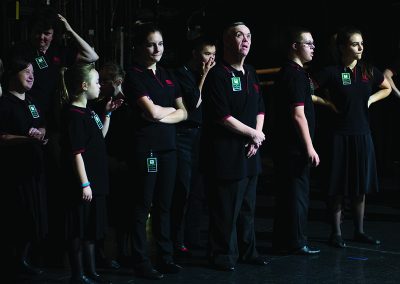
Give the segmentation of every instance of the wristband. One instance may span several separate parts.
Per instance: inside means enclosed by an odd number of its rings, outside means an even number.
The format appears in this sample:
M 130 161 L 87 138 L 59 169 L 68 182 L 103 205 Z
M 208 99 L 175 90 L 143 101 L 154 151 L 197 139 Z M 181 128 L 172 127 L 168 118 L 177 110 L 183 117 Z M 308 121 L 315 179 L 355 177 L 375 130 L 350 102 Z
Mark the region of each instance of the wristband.
M 110 111 L 111 112 L 106 112 L 105 116 L 109 118 L 111 117 L 112 112 Z
M 82 183 L 81 188 L 82 186 L 82 190 L 83 189 L 90 186 L 90 182 L 85 182 L 87 183 Z

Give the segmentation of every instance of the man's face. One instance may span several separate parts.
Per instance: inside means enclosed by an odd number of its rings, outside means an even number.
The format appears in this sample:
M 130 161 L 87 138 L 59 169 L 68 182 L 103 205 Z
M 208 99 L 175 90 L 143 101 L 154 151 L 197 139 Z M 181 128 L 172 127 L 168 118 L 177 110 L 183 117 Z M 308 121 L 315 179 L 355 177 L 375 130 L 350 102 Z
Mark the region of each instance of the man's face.
M 247 56 L 250 50 L 251 42 L 251 35 L 250 31 L 248 27 L 244 25 L 240 25 L 232 27 L 231 27 L 227 32 L 224 38 L 224 44 L 226 48 L 232 52 L 242 56 L 244 57 Z
M 35 45 L 38 49 L 42 51 L 46 51 L 49 47 L 53 39 L 54 31 L 52 28 L 47 30 L 41 31 L 36 31 L 34 34 L 34 41 Z

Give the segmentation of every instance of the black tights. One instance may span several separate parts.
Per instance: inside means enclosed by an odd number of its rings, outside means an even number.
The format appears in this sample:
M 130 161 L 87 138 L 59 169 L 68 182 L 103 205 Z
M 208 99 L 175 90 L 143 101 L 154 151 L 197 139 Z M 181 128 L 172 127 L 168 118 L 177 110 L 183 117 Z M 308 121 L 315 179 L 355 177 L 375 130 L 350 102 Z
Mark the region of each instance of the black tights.
M 69 254 L 70 265 L 71 265 L 72 278 L 81 278 L 84 274 L 84 268 L 83 264 L 82 251 L 84 252 L 85 266 L 89 274 L 94 275 L 98 273 L 96 273 L 95 258 L 95 245 L 93 241 L 83 241 L 78 238 L 76 238 L 70 241 Z M 83 245 L 83 250 L 81 249 Z

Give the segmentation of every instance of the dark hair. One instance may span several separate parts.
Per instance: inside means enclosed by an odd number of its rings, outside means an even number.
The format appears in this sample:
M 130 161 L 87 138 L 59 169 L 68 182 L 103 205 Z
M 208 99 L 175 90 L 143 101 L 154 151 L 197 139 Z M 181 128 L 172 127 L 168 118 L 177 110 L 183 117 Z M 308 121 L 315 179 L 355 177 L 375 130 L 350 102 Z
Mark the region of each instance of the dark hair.
M 4 89 L 7 90 L 9 86 L 9 84 L 12 78 L 21 71 L 25 69 L 30 65 L 32 65 L 31 61 L 30 61 L 24 57 L 17 56 L 11 58 L 6 67 L 6 70 L 4 74 L 4 81 L 3 79 L 4 85 Z
M 108 81 L 112 81 L 116 79 L 118 77 L 124 78 L 125 76 L 125 72 L 121 67 L 120 65 L 115 62 L 111 61 L 104 63 L 101 67 L 99 71 L 99 77 L 101 82 Z
M 217 45 L 217 41 L 214 37 L 206 35 L 202 35 L 204 36 L 197 37 L 196 39 L 192 40 L 191 44 L 192 50 L 199 51 L 206 45 L 211 45 L 215 46 Z
M 136 22 L 134 27 L 133 34 L 133 43 L 134 47 L 137 47 L 144 44 L 146 41 L 149 34 L 157 32 L 162 33 L 161 31 L 155 23 L 151 22 Z
M 284 37 L 282 44 L 283 44 L 283 48 L 287 51 L 289 51 L 292 44 L 296 42 L 300 42 L 302 38 L 301 37 L 302 34 L 305 33 L 310 33 L 312 32 L 308 29 L 303 27 L 298 27 L 300 26 L 296 27 L 291 27 L 285 32 Z
M 77 97 L 81 91 L 82 82 L 86 82 L 90 80 L 89 74 L 91 70 L 95 69 L 94 64 L 90 63 L 76 63 L 70 68 L 62 68 L 61 71 L 60 85 L 59 87 L 60 101 L 61 105 L 66 105 L 64 104 L 70 103 L 73 98 Z
M 223 28 L 222 32 L 223 30 L 223 35 L 225 35 L 228 31 L 228 30 L 232 28 L 240 25 L 244 25 L 247 26 L 246 23 L 245 23 L 241 21 L 232 21 L 234 22 L 229 22 L 225 24 L 224 24 Z
M 54 34 L 57 38 L 58 37 L 61 29 L 57 13 L 54 9 L 48 6 L 44 6 L 46 7 L 41 7 L 34 11 L 29 21 L 29 27 L 31 35 L 37 34 L 47 30 L 52 29 L 54 30 Z
M 355 34 L 360 34 L 362 37 L 362 33 L 361 30 L 355 27 L 351 26 L 345 26 L 347 27 L 342 27 L 338 32 L 336 38 L 336 42 L 337 52 L 341 58 L 342 54 L 340 47 L 344 46 L 349 43 L 350 39 L 351 36 Z M 373 67 L 368 63 L 363 60 L 359 60 L 358 63 L 361 67 L 362 71 L 362 74 L 366 76 L 370 79 L 372 79 L 374 75 L 373 72 Z

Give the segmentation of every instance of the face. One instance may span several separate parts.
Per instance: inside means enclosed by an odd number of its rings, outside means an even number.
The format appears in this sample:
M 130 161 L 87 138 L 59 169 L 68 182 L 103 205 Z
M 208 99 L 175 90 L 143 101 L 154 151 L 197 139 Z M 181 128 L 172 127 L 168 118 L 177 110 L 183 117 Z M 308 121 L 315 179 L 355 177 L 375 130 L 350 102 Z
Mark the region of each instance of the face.
M 207 63 L 210 59 L 212 63 L 215 59 L 216 53 L 216 47 L 213 45 L 204 45 L 198 53 L 195 53 L 195 55 L 199 60 L 202 63 Z
M 16 79 L 19 84 L 22 88 L 23 90 L 28 91 L 31 89 L 34 82 L 34 73 L 33 68 L 31 64 L 29 64 L 26 68 L 17 73 Z
M 309 33 L 302 33 L 300 37 L 302 39 L 295 43 L 297 48 L 297 54 L 302 63 L 305 63 L 311 61 L 313 57 L 315 46 L 313 38 L 311 34 Z
M 110 97 L 117 96 L 120 92 L 120 87 L 123 81 L 123 78 L 119 77 L 118 77 L 114 80 L 103 81 L 100 83 L 101 87 L 101 92 L 102 96 L 106 97 Z
M 239 25 L 229 29 L 225 37 L 224 38 L 224 45 L 227 49 L 232 51 L 232 52 L 242 56 L 244 57 L 247 56 L 250 50 L 251 42 L 251 35 L 250 31 L 248 27 L 244 25 Z
M 92 69 L 89 74 L 89 80 L 90 81 L 86 82 L 87 91 L 86 89 L 85 91 L 87 95 L 87 99 L 90 100 L 98 98 L 100 91 L 99 75 L 97 71 L 94 69 Z
M 155 32 L 148 35 L 147 40 L 144 44 L 143 49 L 144 47 L 143 54 L 143 60 L 149 64 L 152 64 L 157 63 L 160 61 L 163 54 L 164 49 L 163 40 L 162 36 L 160 32 Z
M 360 60 L 362 57 L 363 50 L 364 48 L 363 43 L 363 39 L 361 34 L 356 33 L 351 36 L 350 37 L 348 43 L 344 46 L 340 48 L 342 48 L 342 52 L 344 56 L 355 60 Z
M 41 50 L 47 50 L 49 47 L 53 39 L 54 31 L 54 29 L 47 29 L 49 30 L 41 31 L 40 31 L 34 34 L 34 38 L 35 42 L 37 48 Z

